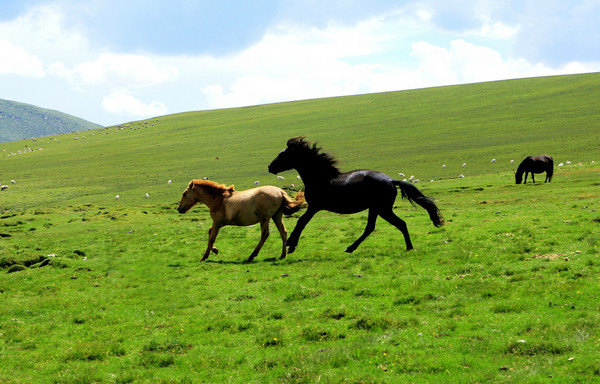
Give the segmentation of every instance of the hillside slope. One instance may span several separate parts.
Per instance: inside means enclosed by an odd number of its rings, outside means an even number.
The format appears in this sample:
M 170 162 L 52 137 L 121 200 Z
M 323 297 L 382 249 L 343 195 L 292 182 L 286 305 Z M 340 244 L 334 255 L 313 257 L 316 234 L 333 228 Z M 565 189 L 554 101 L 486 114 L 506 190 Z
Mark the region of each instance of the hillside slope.
M 525 156 L 545 153 L 554 156 L 555 163 L 600 160 L 600 74 L 591 74 L 525 79 L 293 102 L 242 108 L 176 114 L 83 133 L 56 136 L 33 143 L 29 140 L 0 144 L 0 182 L 13 179 L 19 181 L 18 192 L 0 195 L 1 204 L 5 209 L 42 204 L 95 202 L 103 204 L 120 194 L 119 204 L 140 204 L 174 202 L 190 179 L 206 177 L 244 189 L 252 187 L 254 181 L 282 186 L 299 183 L 294 172 L 285 172 L 283 182 L 267 172 L 267 166 L 292 136 L 304 135 L 337 157 L 342 170 L 361 168 L 378 169 L 400 179 L 400 172 L 424 181 L 497 173 L 501 182 L 514 183 L 513 172 Z M 21 150 L 23 155 L 8 156 Z M 31 147 L 44 150 L 30 152 Z M 150 192 L 151 200 L 144 198 Z
M 44 136 L 100 128 L 101 126 L 79 118 L 60 112 L 53 110 L 45 109 L 31 105 L 8 100 L 0 99 L 0 142 L 19 140 L 28 138 Z

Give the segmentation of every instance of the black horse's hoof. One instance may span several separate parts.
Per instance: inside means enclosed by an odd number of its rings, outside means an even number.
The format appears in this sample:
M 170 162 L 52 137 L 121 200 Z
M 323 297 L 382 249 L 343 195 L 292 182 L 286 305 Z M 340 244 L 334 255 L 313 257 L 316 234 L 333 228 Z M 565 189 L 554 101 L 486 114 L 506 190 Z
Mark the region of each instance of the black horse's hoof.
M 287 254 L 290 254 L 294 252 L 295 251 L 295 247 L 293 246 L 288 246 Z
M 350 253 L 354 252 L 355 248 L 349 247 L 348 248 L 347 247 L 345 251 L 346 253 Z
M 218 251 L 219 252 L 217 248 L 212 248 L 211 250 L 214 254 L 218 255 Z

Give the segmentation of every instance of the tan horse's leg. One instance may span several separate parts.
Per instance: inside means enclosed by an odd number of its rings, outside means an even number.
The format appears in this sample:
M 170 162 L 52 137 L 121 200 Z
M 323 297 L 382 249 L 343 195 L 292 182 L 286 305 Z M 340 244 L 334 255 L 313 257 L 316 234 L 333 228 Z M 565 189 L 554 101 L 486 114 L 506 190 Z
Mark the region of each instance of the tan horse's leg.
M 218 254 L 218 249 L 213 245 L 212 249 L 211 250 L 213 253 Z M 213 227 L 209 228 L 208 234 L 210 238 L 210 234 L 212 229 L 212 228 Z
M 214 222 L 213 225 L 209 230 L 209 236 L 208 241 L 207 248 L 201 260 L 202 261 L 206 260 L 210 254 L 211 250 L 214 251 L 217 249 L 214 246 L 214 244 L 220 228 L 214 225 Z M 217 253 L 218 251 L 214 252 Z
M 280 209 L 272 218 L 276 226 L 279 231 L 283 244 L 280 259 L 284 259 L 286 256 L 287 252 L 286 245 L 287 237 L 287 233 L 288 233 L 285 226 L 283 222 L 283 213 Z
M 258 244 L 250 256 L 249 255 L 248 261 L 252 261 L 258 254 L 269 235 L 269 220 L 268 218 L 265 220 L 263 219 L 260 224 L 261 226 L 261 236 L 260 240 Z

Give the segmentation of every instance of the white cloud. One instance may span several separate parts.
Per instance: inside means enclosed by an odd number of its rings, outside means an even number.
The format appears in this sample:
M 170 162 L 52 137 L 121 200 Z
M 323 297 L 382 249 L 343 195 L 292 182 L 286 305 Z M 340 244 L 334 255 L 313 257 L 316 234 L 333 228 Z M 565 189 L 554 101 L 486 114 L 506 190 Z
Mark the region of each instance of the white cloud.
M 173 79 L 177 76 L 177 70 L 172 67 L 166 67 L 160 68 L 148 57 L 140 55 L 128 54 L 117 54 L 108 53 L 99 55 L 96 60 L 83 62 L 76 64 L 73 69 L 66 69 L 63 63 L 55 63 L 49 68 L 49 72 L 63 78 L 76 85 L 91 86 L 107 83 L 118 83 L 122 85 L 139 86 L 154 86 Z
M 35 78 L 41 78 L 45 76 L 45 73 L 42 62 L 37 56 L 30 53 L 20 47 L 14 45 L 7 41 L 0 40 L 0 75 L 5 74 L 14 74 L 26 77 Z
M 113 91 L 110 95 L 103 98 L 102 105 L 107 112 L 119 115 L 145 117 L 163 115 L 168 112 L 165 104 L 158 101 L 153 101 L 149 104 L 145 104 L 138 99 L 125 92 L 119 91 Z
M 0 23 L 0 35 L 5 40 L 28 51 L 33 52 L 47 62 L 60 60 L 69 62 L 79 59 L 90 51 L 89 44 L 83 33 L 73 27 L 67 28 L 63 13 L 59 7 L 51 6 L 32 7 L 25 14 L 12 20 Z
M 475 45 L 460 39 L 450 42 L 449 48 L 439 47 L 426 42 L 413 43 L 411 55 L 418 61 L 418 75 L 427 86 L 469 83 L 517 78 L 556 75 L 561 74 L 590 72 L 600 70 L 600 63 L 570 63 L 562 67 L 552 68 L 539 63 L 533 63 L 521 58 L 505 58 L 498 52 L 487 47 Z

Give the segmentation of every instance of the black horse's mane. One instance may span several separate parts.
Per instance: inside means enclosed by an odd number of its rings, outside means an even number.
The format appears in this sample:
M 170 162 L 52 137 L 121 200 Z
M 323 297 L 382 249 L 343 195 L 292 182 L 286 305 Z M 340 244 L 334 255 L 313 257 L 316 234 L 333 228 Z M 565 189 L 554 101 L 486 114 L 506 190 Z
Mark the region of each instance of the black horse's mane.
M 316 142 L 311 145 L 303 136 L 290 138 L 287 143 L 288 148 L 306 158 L 306 165 L 312 167 L 322 175 L 331 176 L 336 176 L 342 173 L 337 166 L 338 161 L 330 154 L 321 151 Z

